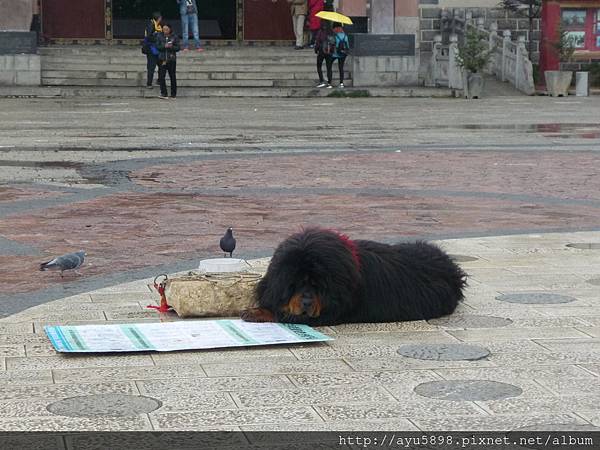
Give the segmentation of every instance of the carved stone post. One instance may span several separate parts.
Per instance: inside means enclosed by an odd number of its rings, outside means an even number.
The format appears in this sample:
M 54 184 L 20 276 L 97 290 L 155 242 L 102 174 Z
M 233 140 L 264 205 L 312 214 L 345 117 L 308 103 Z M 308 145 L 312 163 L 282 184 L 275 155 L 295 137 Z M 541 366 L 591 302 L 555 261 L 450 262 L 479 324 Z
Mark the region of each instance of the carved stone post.
M 458 45 L 458 37 L 455 33 L 450 36 L 450 41 L 448 59 L 448 79 L 450 88 L 461 89 L 466 89 L 465 85 L 464 87 L 462 68 L 459 66 L 457 58 L 459 52 Z
M 506 82 L 506 73 L 509 55 L 509 45 L 511 42 L 511 34 L 510 30 L 504 30 L 503 35 L 502 59 L 502 65 L 501 80 Z

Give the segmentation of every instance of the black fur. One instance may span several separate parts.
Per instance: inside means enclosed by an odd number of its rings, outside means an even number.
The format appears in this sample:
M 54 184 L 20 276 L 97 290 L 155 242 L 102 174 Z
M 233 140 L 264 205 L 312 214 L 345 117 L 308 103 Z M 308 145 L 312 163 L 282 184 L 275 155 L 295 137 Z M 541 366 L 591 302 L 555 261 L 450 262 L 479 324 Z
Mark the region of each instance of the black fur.
M 256 302 L 258 307 L 273 313 L 275 320 L 282 322 L 304 323 L 315 326 L 359 322 L 390 322 L 429 319 L 451 314 L 463 298 L 463 289 L 466 285 L 466 275 L 461 269 L 446 253 L 436 246 L 425 242 L 407 243 L 392 245 L 363 240 L 351 241 L 335 232 L 319 229 L 309 229 L 290 237 L 280 244 L 275 252 L 265 276 L 258 284 L 256 290 Z M 316 317 L 286 314 L 282 309 L 293 295 L 308 288 L 319 297 L 322 307 L 321 313 Z

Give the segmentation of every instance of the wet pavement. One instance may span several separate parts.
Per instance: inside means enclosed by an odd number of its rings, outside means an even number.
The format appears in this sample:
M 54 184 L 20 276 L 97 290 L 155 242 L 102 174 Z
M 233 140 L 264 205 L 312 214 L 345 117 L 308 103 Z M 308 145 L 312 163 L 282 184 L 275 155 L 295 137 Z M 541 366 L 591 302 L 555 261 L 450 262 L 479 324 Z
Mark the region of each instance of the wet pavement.
M 238 257 L 267 257 L 279 241 L 302 226 L 315 225 L 339 229 L 353 236 L 390 242 L 421 237 L 451 237 L 553 231 L 592 230 L 600 228 L 599 123 L 589 120 L 600 115 L 600 102 L 596 98 L 563 100 L 517 97 L 476 102 L 418 99 L 322 99 L 302 100 L 184 99 L 165 105 L 151 99 L 102 102 L 53 100 L 7 100 L 0 127 L 0 254 L 4 260 L 0 272 L 4 284 L 0 298 L 3 316 L 46 301 L 157 273 L 194 267 L 199 259 L 220 254 L 217 243 L 225 228 L 233 225 L 238 237 Z M 58 276 L 37 271 L 38 262 L 57 254 L 85 248 L 89 255 L 81 275 Z

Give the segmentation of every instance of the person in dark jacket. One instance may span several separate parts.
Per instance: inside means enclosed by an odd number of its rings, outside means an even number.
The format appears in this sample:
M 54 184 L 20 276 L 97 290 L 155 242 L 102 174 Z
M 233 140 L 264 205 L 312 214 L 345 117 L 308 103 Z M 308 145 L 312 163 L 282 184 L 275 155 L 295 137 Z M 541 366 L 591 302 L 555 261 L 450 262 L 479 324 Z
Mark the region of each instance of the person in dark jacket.
M 329 22 L 322 21 L 321 26 L 315 37 L 315 43 L 314 50 L 317 55 L 317 71 L 319 78 L 318 88 L 332 88 L 332 80 L 333 54 L 335 42 L 335 38 Z M 326 64 L 327 76 L 327 82 L 324 80 L 322 68 L 323 60 Z
M 161 24 L 162 20 L 162 14 L 159 12 L 154 12 L 152 17 L 147 23 L 145 31 L 145 37 L 141 48 L 147 57 L 147 88 L 152 88 L 152 86 L 155 70 L 158 63 L 158 50 L 156 46 L 156 37 L 158 33 L 162 32 L 162 28 Z
M 332 55 L 333 60 L 338 60 L 339 75 L 340 81 L 339 88 L 344 89 L 344 65 L 348 54 L 349 44 L 349 40 L 347 35 L 345 32 L 341 23 L 335 23 L 333 26 L 333 31 L 335 38 L 335 49 Z
M 166 83 L 166 75 L 168 71 L 171 88 L 171 99 L 176 98 L 177 94 L 176 65 L 177 53 L 180 49 L 180 45 L 178 37 L 173 33 L 170 24 L 164 24 L 162 27 L 162 33 L 157 34 L 157 47 L 159 51 L 159 71 L 160 99 L 168 99 L 168 95 Z

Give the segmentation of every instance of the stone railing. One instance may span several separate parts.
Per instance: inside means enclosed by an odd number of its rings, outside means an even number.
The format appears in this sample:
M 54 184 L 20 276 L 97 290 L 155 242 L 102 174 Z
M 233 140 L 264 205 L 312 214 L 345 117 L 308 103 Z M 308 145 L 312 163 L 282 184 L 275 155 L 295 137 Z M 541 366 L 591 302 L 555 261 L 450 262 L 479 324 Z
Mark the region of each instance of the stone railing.
M 488 44 L 490 52 L 490 61 L 484 72 L 496 77 L 500 81 L 511 83 L 518 90 L 528 95 L 534 94 L 535 90 L 533 79 L 533 66 L 529 59 L 524 36 L 519 36 L 516 42 L 511 41 L 511 33 L 508 29 L 504 31 L 502 37 L 498 35 L 497 23 L 491 23 L 489 31 L 485 30 L 483 20 L 479 18 L 474 25 L 471 20 L 467 20 L 467 27 L 475 27 L 479 31 L 483 38 Z M 441 34 L 435 37 L 426 83 L 429 86 L 445 86 L 455 89 L 464 89 L 464 74 L 457 62 L 457 57 L 459 49 L 458 36 L 453 34 L 450 38 L 450 42 L 448 46 L 443 46 Z

